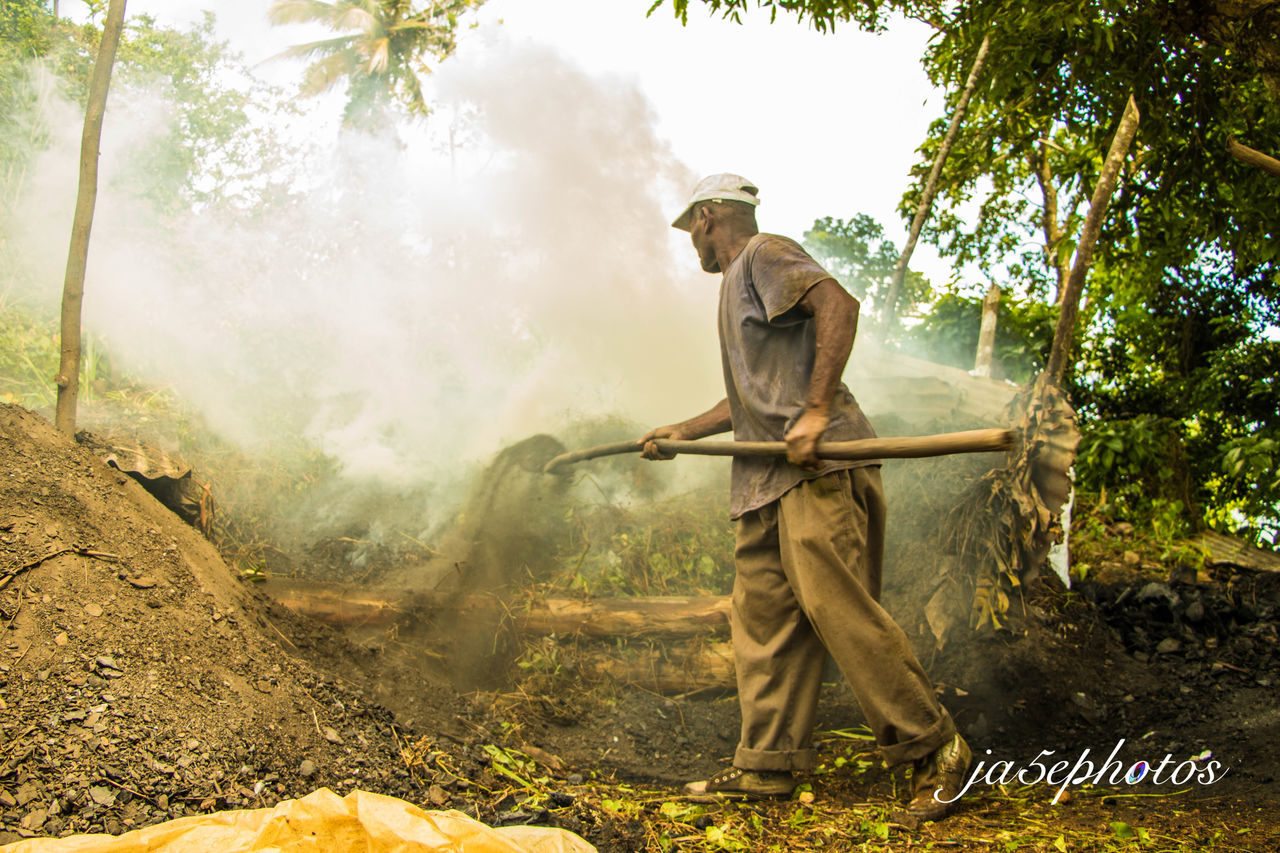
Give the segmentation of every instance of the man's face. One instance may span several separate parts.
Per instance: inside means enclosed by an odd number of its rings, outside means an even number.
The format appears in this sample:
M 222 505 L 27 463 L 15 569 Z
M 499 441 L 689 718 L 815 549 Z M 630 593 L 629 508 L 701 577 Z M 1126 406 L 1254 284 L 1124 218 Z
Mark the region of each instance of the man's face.
M 690 226 L 690 236 L 693 245 L 698 254 L 701 266 L 704 271 L 710 273 L 720 273 L 721 269 L 707 234 L 708 229 L 712 224 L 703 208 L 699 205 L 694 211 Z

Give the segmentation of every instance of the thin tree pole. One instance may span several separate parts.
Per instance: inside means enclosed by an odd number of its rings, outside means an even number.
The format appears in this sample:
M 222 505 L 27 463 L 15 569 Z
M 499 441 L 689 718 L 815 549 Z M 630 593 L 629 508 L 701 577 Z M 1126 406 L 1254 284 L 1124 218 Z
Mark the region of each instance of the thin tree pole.
M 989 34 L 983 39 L 973 63 L 965 86 L 958 101 L 946 134 L 936 155 L 926 181 L 923 193 L 914 215 L 907 242 L 893 269 L 883 314 L 883 334 L 887 335 L 896 321 L 896 305 L 905 277 L 910 259 L 936 194 L 941 170 L 949 154 L 977 83 L 989 49 Z
M 1118 179 L 1118 175 L 1139 123 L 1139 113 L 1134 97 L 1130 95 L 1093 192 L 1066 288 L 1060 303 L 1060 313 L 1047 369 L 1050 378 L 1056 383 L 1061 383 L 1069 354 L 1078 312 L 1078 306 L 1096 242 Z
M 100 139 L 112 69 L 123 25 L 126 0 L 110 0 L 101 42 L 90 83 L 88 102 L 82 137 L 79 186 L 64 282 L 61 313 L 60 367 L 54 383 L 58 386 L 55 423 L 60 432 L 74 436 L 81 355 L 81 313 L 90 234 L 96 201 Z
M 994 347 L 999 305 L 1002 293 L 1000 286 L 993 283 L 983 301 L 981 322 L 974 371 L 978 376 L 991 377 L 994 358 Z
M 1233 137 L 1229 137 L 1227 144 L 1227 149 L 1230 154 L 1243 162 L 1263 170 L 1280 178 L 1280 160 L 1277 159 L 1236 141 Z

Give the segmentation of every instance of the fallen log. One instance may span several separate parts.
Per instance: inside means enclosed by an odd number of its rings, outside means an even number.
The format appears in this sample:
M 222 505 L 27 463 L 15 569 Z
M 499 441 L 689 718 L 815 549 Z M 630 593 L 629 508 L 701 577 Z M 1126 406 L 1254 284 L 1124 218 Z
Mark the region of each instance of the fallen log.
M 730 600 L 727 596 L 676 596 L 582 599 L 551 599 L 511 605 L 493 596 L 433 594 L 381 598 L 375 591 L 358 589 L 342 584 L 273 578 L 263 584 L 264 591 L 282 605 L 299 614 L 340 627 L 379 627 L 402 621 L 431 619 L 432 613 L 446 611 L 506 618 L 519 634 L 601 637 L 692 637 L 727 631 Z
M 728 596 L 699 596 L 687 597 L 671 596 L 604 599 L 549 599 L 531 604 L 527 610 L 514 610 L 512 614 L 518 630 L 528 634 L 579 634 L 595 637 L 626 636 L 650 636 L 687 637 L 713 633 L 728 628 L 730 600 Z
M 705 690 L 723 690 L 736 688 L 736 681 L 731 643 L 725 641 L 695 642 L 684 645 L 671 645 L 655 648 L 632 650 L 636 653 L 619 656 L 615 650 L 580 650 L 576 658 L 577 665 L 586 677 L 607 678 L 617 683 L 637 686 L 657 693 L 687 693 Z

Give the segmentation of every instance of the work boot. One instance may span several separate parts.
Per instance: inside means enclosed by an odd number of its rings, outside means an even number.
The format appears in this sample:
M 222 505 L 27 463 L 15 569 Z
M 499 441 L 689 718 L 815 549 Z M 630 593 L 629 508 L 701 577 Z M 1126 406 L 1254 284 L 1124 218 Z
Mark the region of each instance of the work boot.
M 756 798 L 789 796 L 795 788 L 796 783 L 791 771 L 753 771 L 734 767 L 730 767 L 717 773 L 708 779 L 689 783 L 684 786 L 684 793 L 692 795 L 711 795 L 744 798 Z
M 931 821 L 940 819 L 950 812 L 963 787 L 972 756 L 970 748 L 958 732 L 950 741 L 927 756 L 914 762 L 912 780 L 913 797 L 907 809 L 908 814 L 919 820 Z

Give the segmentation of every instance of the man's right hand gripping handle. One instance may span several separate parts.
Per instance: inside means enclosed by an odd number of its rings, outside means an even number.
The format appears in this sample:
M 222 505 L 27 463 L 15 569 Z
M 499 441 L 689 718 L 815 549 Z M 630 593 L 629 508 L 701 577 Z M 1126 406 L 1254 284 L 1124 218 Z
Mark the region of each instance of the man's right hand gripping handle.
M 653 439 L 694 440 L 732 430 L 732 424 L 728 400 L 724 399 L 704 413 L 686 421 L 653 429 L 640 438 L 637 443 L 643 445 L 642 457 L 652 460 L 667 460 L 675 458 L 675 454 L 665 454 L 660 451 Z
M 679 425 L 669 425 L 649 430 L 637 443 L 644 445 L 641 454 L 643 458 L 654 460 L 669 460 L 674 459 L 676 454 L 665 454 L 660 451 L 653 439 L 670 439 L 679 440 L 685 438 L 679 430 Z

